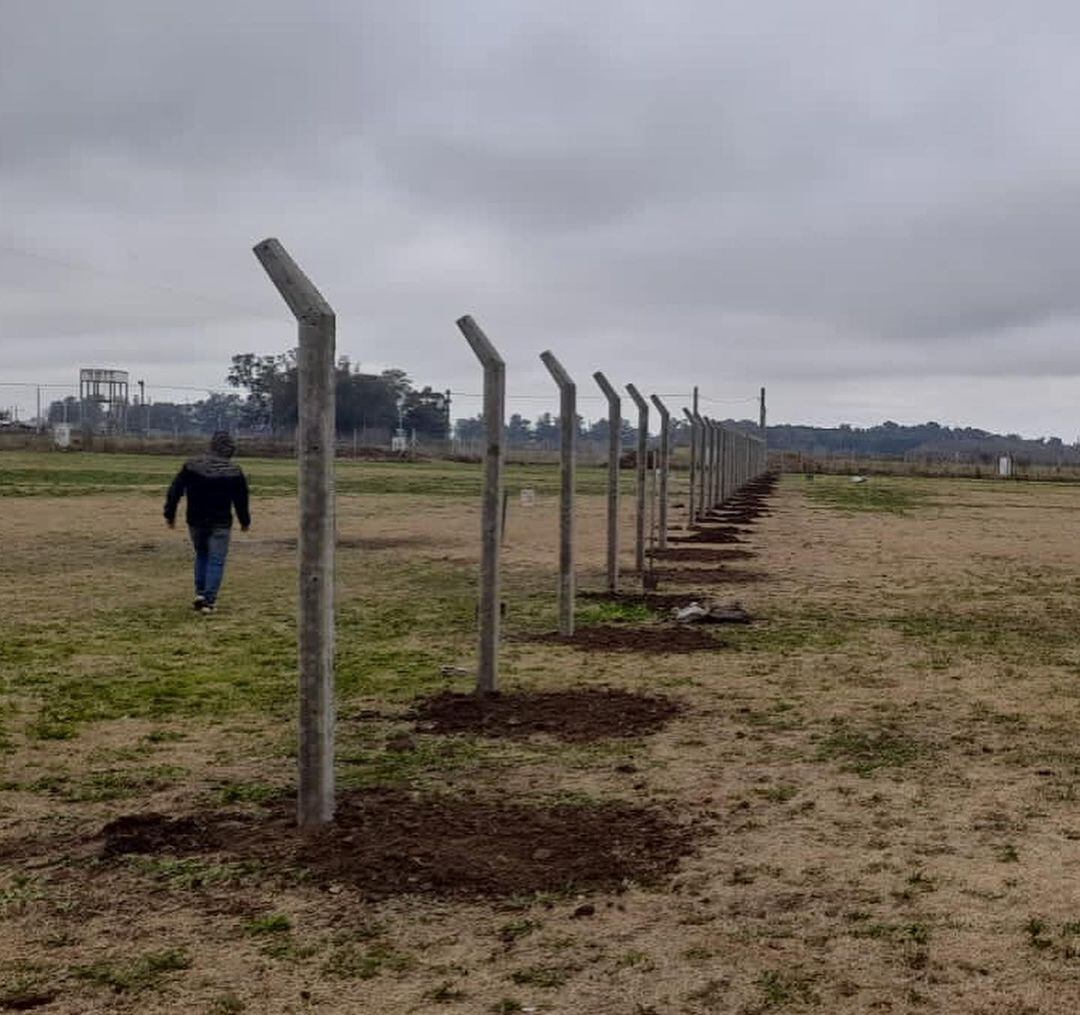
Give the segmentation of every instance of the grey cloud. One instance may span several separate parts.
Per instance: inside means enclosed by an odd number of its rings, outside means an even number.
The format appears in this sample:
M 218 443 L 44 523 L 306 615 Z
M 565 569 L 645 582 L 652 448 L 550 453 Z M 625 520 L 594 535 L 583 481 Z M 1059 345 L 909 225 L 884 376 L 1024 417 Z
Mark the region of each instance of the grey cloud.
M 555 346 L 583 377 L 599 366 L 679 391 L 703 377 L 722 398 L 776 378 L 791 417 L 847 405 L 847 384 L 882 394 L 890 379 L 926 380 L 924 397 L 911 387 L 913 412 L 943 378 L 1054 378 L 1078 373 L 1071 336 L 1080 314 L 1073 276 L 1080 226 L 1077 36 L 1080 10 L 1069 3 L 950 2 L 683 3 L 367 0 L 193 2 L 172 7 L 117 0 L 101 6 L 55 0 L 7 0 L 0 50 L 0 335 L 8 370 L 27 377 L 95 357 L 156 366 L 176 383 L 220 384 L 229 351 L 278 351 L 291 341 L 290 325 L 248 249 L 267 233 L 281 236 L 338 308 L 340 347 L 360 362 L 399 363 L 420 379 L 470 389 L 474 369 L 451 322 L 470 310 L 502 341 L 517 391 L 548 391 L 536 350 Z M 972 412 L 1000 410 L 963 385 Z

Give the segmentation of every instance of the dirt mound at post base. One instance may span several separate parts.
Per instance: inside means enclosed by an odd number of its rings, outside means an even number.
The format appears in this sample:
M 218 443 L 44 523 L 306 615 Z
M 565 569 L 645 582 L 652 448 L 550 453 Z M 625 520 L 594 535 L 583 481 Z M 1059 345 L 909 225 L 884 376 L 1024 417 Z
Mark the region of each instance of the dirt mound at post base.
M 682 536 L 668 536 L 668 544 L 684 544 L 688 543 L 699 544 L 729 544 L 742 543 L 740 536 L 744 530 L 733 526 L 718 526 L 702 527 L 698 526 L 690 535 Z
M 674 872 L 681 857 L 691 851 L 695 831 L 657 810 L 617 802 L 536 806 L 517 802 L 457 799 L 442 795 L 417 798 L 407 792 L 377 789 L 340 793 L 334 825 L 305 837 L 295 827 L 293 800 L 284 797 L 272 802 L 258 815 L 202 813 L 191 818 L 171 819 L 161 815 L 139 815 L 119 819 L 122 824 L 137 819 L 146 837 L 140 844 L 117 836 L 116 821 L 102 829 L 104 857 L 130 853 L 209 854 L 218 859 L 255 861 L 269 874 L 293 879 L 300 870 L 308 883 L 321 885 L 352 884 L 370 899 L 412 894 L 445 897 L 493 897 L 567 891 L 617 891 L 629 882 L 649 885 Z M 207 838 L 201 844 L 189 838 L 172 845 L 168 841 L 177 821 L 194 820 Z
M 171 819 L 156 813 L 147 813 L 122 816 L 108 823 L 102 831 L 105 841 L 105 855 L 116 855 L 128 853 L 154 853 L 164 850 L 183 852 L 211 847 L 216 844 L 214 826 L 203 823 L 193 816 Z
M 614 594 L 606 592 L 581 592 L 577 598 L 596 601 L 626 603 L 643 605 L 652 610 L 667 614 L 674 608 L 682 608 L 699 601 L 707 594 L 703 592 L 676 592 L 678 593 L 650 591 L 641 593 L 619 592 Z
M 716 649 L 724 647 L 724 643 L 705 631 L 682 627 L 656 625 L 643 626 L 596 625 L 579 628 L 571 637 L 565 637 L 556 631 L 532 636 L 528 640 L 535 642 L 564 645 L 587 651 L 638 653 L 672 653 L 677 654 Z
M 445 692 L 421 700 L 416 704 L 417 729 L 422 732 L 451 733 L 468 732 L 490 737 L 522 738 L 535 733 L 545 733 L 566 741 L 578 742 L 617 737 L 635 737 L 655 733 L 682 710 L 679 704 L 665 697 L 641 695 L 613 688 L 598 688 L 537 692 L 521 692 L 480 695 Z
M 654 550 L 650 553 L 654 559 L 665 560 L 716 561 L 747 559 L 755 556 L 753 551 L 735 548 L 716 548 L 705 546 L 698 547 L 692 546 L 681 546 Z
M 656 569 L 652 572 L 658 581 L 681 583 L 701 582 L 711 585 L 720 584 L 747 584 L 764 580 L 765 575 L 760 572 L 733 569 L 722 567 L 673 567 Z

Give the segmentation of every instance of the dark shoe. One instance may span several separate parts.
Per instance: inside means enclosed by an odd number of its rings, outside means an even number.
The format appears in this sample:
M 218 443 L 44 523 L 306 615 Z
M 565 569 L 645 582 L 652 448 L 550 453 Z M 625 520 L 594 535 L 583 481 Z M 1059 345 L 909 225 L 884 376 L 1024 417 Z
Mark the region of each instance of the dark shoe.
M 200 612 L 205 615 L 211 614 L 215 612 L 215 603 L 208 601 L 204 601 L 204 604 Z
M 197 612 L 203 611 L 208 605 L 204 596 L 198 595 L 193 599 L 193 609 Z

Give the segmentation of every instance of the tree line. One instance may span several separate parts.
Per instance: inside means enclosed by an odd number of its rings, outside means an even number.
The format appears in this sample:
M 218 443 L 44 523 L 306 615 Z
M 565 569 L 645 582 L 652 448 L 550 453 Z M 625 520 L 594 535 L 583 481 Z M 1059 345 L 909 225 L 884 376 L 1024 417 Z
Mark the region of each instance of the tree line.
M 91 401 L 84 404 L 73 396 L 50 403 L 48 423 L 68 422 L 78 426 L 88 425 L 98 429 L 123 429 L 128 432 L 167 431 L 206 433 L 222 430 L 269 436 L 288 436 L 298 424 L 298 366 L 296 350 L 274 356 L 245 353 L 233 355 L 225 381 L 232 392 L 211 394 L 192 403 L 162 401 L 127 406 L 126 421 L 106 419 L 101 406 Z M 403 369 L 389 369 L 376 373 L 365 372 L 344 357 L 335 366 L 336 424 L 339 433 L 368 430 L 394 431 L 399 428 L 425 439 L 444 439 L 449 435 L 450 395 L 427 386 L 416 388 Z

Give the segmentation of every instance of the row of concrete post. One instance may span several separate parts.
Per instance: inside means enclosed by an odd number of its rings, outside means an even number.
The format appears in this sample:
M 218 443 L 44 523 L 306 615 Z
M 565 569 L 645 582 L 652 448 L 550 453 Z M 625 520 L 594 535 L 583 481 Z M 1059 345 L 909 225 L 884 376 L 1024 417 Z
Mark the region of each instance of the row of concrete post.
M 725 503 L 748 483 L 762 475 L 767 469 L 767 446 L 765 436 L 764 389 L 762 389 L 760 434 L 754 434 L 724 424 L 684 407 L 683 411 L 691 430 L 690 459 L 687 510 L 689 524 L 693 526 Z
M 299 551 L 298 663 L 299 682 L 298 825 L 311 831 L 332 822 L 334 814 L 334 582 L 335 558 L 334 424 L 335 416 L 335 311 L 276 239 L 266 239 L 255 247 L 255 254 L 298 322 L 298 432 Z M 483 368 L 485 443 L 481 522 L 481 557 L 477 691 L 490 694 L 498 689 L 498 652 L 501 613 L 499 556 L 502 540 L 505 445 L 505 362 L 471 316 L 456 322 Z M 765 441 L 697 415 L 696 408 L 691 416 L 692 436 L 689 497 L 691 525 L 765 469 Z M 552 352 L 540 355 L 560 391 L 561 473 L 558 608 L 560 633 L 571 636 L 574 629 L 574 517 L 576 410 L 576 385 Z M 646 531 L 655 527 L 658 550 L 667 544 L 671 433 L 670 414 L 657 394 L 649 397 L 661 420 L 659 445 L 653 456 L 653 476 L 659 480 L 655 526 L 646 518 L 649 404 L 632 383 L 625 388 L 638 409 L 636 473 L 635 571 L 643 575 L 647 566 Z M 619 524 L 621 397 L 603 373 L 593 375 L 608 401 L 610 438 L 608 472 L 606 565 L 608 592 L 619 591 Z M 762 424 L 764 428 L 764 393 L 762 389 Z

